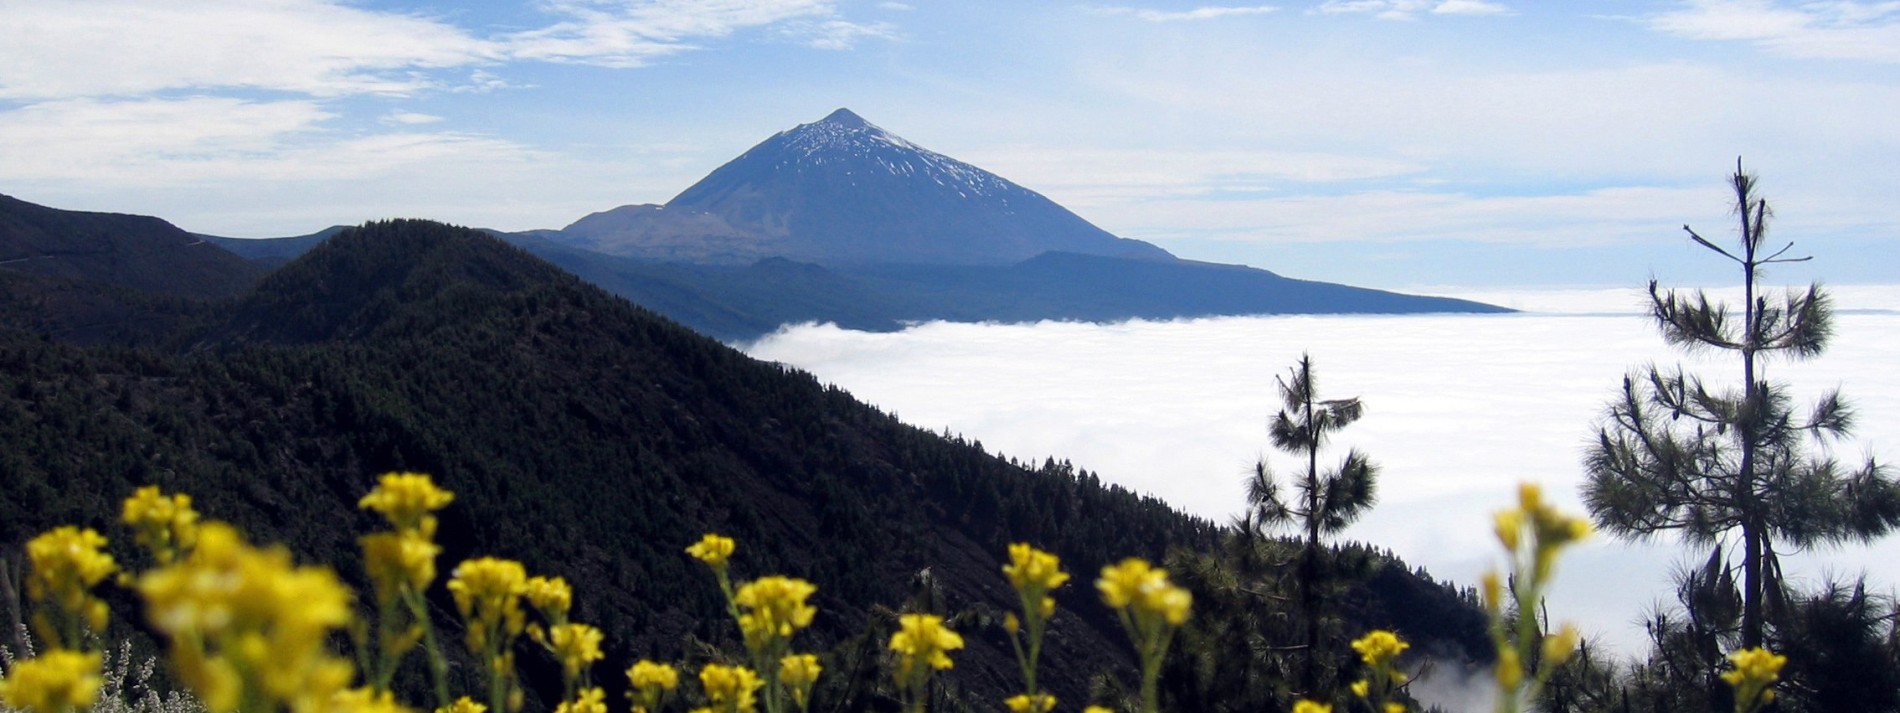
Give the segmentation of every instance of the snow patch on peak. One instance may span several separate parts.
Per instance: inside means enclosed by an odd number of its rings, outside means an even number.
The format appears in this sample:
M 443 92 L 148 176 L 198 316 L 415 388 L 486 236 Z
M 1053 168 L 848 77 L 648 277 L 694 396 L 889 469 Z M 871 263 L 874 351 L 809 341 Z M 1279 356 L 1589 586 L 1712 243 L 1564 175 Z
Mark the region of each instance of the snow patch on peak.
M 793 162 L 815 165 L 854 160 L 873 164 L 893 175 L 929 177 L 935 183 L 956 189 L 964 197 L 1004 194 L 1021 189 L 994 174 L 914 144 L 867 121 L 847 109 L 840 109 L 816 122 L 804 124 L 778 134 Z

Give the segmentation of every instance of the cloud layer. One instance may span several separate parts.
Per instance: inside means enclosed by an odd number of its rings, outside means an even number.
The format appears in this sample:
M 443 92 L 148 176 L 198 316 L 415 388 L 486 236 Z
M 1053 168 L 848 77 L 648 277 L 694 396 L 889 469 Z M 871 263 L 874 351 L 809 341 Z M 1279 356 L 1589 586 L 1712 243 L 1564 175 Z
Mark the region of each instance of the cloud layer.
M 1264 424 L 1276 407 L 1273 380 L 1305 352 L 1313 357 L 1323 396 L 1361 396 L 1368 415 L 1334 440 L 1337 447 L 1358 446 L 1382 466 L 1379 505 L 1347 535 L 1391 548 L 1407 561 L 1470 584 L 1494 560 L 1487 516 L 1510 502 L 1514 482 L 1539 481 L 1567 508 L 1579 512 L 1580 455 L 1593 423 L 1627 370 L 1646 362 L 1679 362 L 1636 312 L 1638 290 L 1476 294 L 1505 304 L 1565 311 L 1503 316 L 1321 317 L 1243 318 L 1107 325 L 1055 323 L 1009 326 L 932 323 L 897 334 L 866 334 L 810 325 L 783 332 L 750 347 L 752 355 L 799 366 L 926 429 L 949 428 L 996 451 L 1028 460 L 1054 455 L 1199 515 L 1226 522 L 1243 503 L 1243 479 L 1261 456 L 1284 475 L 1294 466 L 1267 444 Z M 1773 374 L 1812 394 L 1839 385 L 1862 411 L 1860 440 L 1879 455 L 1900 454 L 1900 377 L 1888 367 L 1900 359 L 1900 345 L 1885 337 L 1900 326 L 1900 312 L 1843 314 L 1833 348 L 1817 362 L 1773 367 Z M 1633 623 L 1646 607 L 1669 595 L 1668 569 L 1682 552 L 1599 540 L 1566 562 L 1551 608 L 1558 617 L 1574 617 L 1626 652 L 1640 647 L 1641 630 Z M 1884 587 L 1900 583 L 1900 545 L 1889 540 L 1871 549 L 1851 548 L 1797 567 L 1801 577 L 1868 569 Z M 1840 293 L 1843 309 L 1900 307 L 1900 288 L 1861 288 Z M 1702 367 L 1719 376 L 1731 365 L 1716 363 Z M 1840 455 L 1858 456 L 1861 445 L 1847 445 Z

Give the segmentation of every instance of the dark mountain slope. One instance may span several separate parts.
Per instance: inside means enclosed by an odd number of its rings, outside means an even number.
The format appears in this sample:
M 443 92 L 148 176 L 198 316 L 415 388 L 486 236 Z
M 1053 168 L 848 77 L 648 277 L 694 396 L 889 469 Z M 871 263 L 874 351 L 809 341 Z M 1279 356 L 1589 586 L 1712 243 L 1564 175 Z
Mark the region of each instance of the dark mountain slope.
M 58 210 L 0 195 L 0 269 L 47 276 L 116 285 L 144 292 L 200 299 L 231 297 L 244 293 L 264 271 L 261 267 L 154 217 Z
M 268 269 L 274 269 L 289 262 L 328 238 L 349 229 L 349 226 L 332 226 L 316 233 L 296 237 L 256 239 L 236 238 L 200 235 L 204 239 L 222 248 Z
M 10 326 L 0 331 L 0 535 L 13 544 L 57 522 L 82 522 L 112 533 L 117 500 L 148 481 L 195 494 L 202 510 L 355 573 L 354 537 L 372 524 L 354 505 L 375 473 L 396 468 L 431 472 L 461 497 L 442 520 L 446 564 L 478 552 L 520 557 L 535 571 L 564 575 L 577 587 L 578 617 L 601 623 L 613 644 L 606 672 L 635 655 L 676 656 L 686 636 L 730 640 L 709 575 L 679 551 L 707 530 L 739 538 L 738 574 L 790 573 L 820 584 L 821 621 L 812 641 L 836 643 L 871 621 L 870 606 L 897 606 L 915 592 L 914 575 L 926 569 L 948 607 L 1007 604 L 998 558 L 1010 541 L 1028 540 L 1058 551 L 1080 577 L 1122 555 L 1160 556 L 1169 544 L 1206 544 L 1212 530 L 1157 503 L 1063 469 L 1027 472 L 967 445 L 909 427 L 805 375 L 753 360 L 645 312 L 484 235 L 429 223 L 395 221 L 347 231 L 270 276 L 185 357 L 140 350 L 99 351 L 48 343 Z M 1048 677 L 1059 696 L 1084 701 L 1086 676 L 1123 661 L 1121 635 L 1084 585 L 1064 592 L 1063 637 L 1051 645 Z M 1001 695 L 1015 670 L 999 632 L 971 625 L 957 680 L 987 701 Z
M 825 267 L 773 257 L 748 265 L 687 264 L 609 255 L 548 240 L 543 233 L 518 233 L 499 236 L 599 287 L 717 339 L 738 342 L 750 341 L 791 323 L 820 322 L 863 331 L 896 331 L 907 323 L 934 320 L 975 322 L 992 321 L 1171 319 L 1229 315 L 1472 312 L 1505 312 L 1503 308 L 1457 299 L 1418 296 L 1282 277 L 1272 272 L 1240 266 L 1181 260 L 1160 260 L 1052 253 L 1009 266 L 931 265 L 876 265 Z M 245 248 L 238 251 L 274 255 L 276 248 Z
M 558 232 L 558 240 L 612 254 L 691 262 L 747 263 L 773 256 L 828 265 L 898 263 L 1003 265 L 1051 251 L 1168 259 L 1172 256 L 1154 245 L 1111 235 L 1041 195 L 981 169 L 910 143 L 841 108 L 823 119 L 779 133 L 722 166 L 662 206 L 627 206 L 587 216 Z

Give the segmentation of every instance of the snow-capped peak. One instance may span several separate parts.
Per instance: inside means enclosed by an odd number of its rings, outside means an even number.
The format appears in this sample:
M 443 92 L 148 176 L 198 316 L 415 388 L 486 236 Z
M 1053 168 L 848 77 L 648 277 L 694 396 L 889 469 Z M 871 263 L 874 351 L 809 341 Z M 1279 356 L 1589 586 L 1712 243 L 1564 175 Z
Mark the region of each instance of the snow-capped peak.
M 848 109 L 840 108 L 819 121 L 800 125 L 777 135 L 793 163 L 822 164 L 837 161 L 869 163 L 893 175 L 926 178 L 937 184 L 950 188 L 967 197 L 994 195 L 1020 189 L 994 174 L 914 144 L 867 121 Z

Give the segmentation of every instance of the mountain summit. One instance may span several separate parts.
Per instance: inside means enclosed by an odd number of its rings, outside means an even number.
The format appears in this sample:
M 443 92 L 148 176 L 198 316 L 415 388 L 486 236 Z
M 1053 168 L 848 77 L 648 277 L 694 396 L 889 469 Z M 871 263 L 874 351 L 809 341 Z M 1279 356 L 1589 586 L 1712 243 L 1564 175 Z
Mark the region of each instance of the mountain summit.
M 1168 252 L 1148 243 L 1116 237 L 1035 192 L 982 169 L 913 144 L 842 108 L 822 119 L 776 134 L 719 168 L 664 205 L 626 206 L 587 216 L 552 235 L 556 240 L 611 254 L 685 261 L 736 263 L 776 256 L 828 265 L 898 264 L 1007 265 L 1053 251 L 1122 257 L 1173 258 Z

